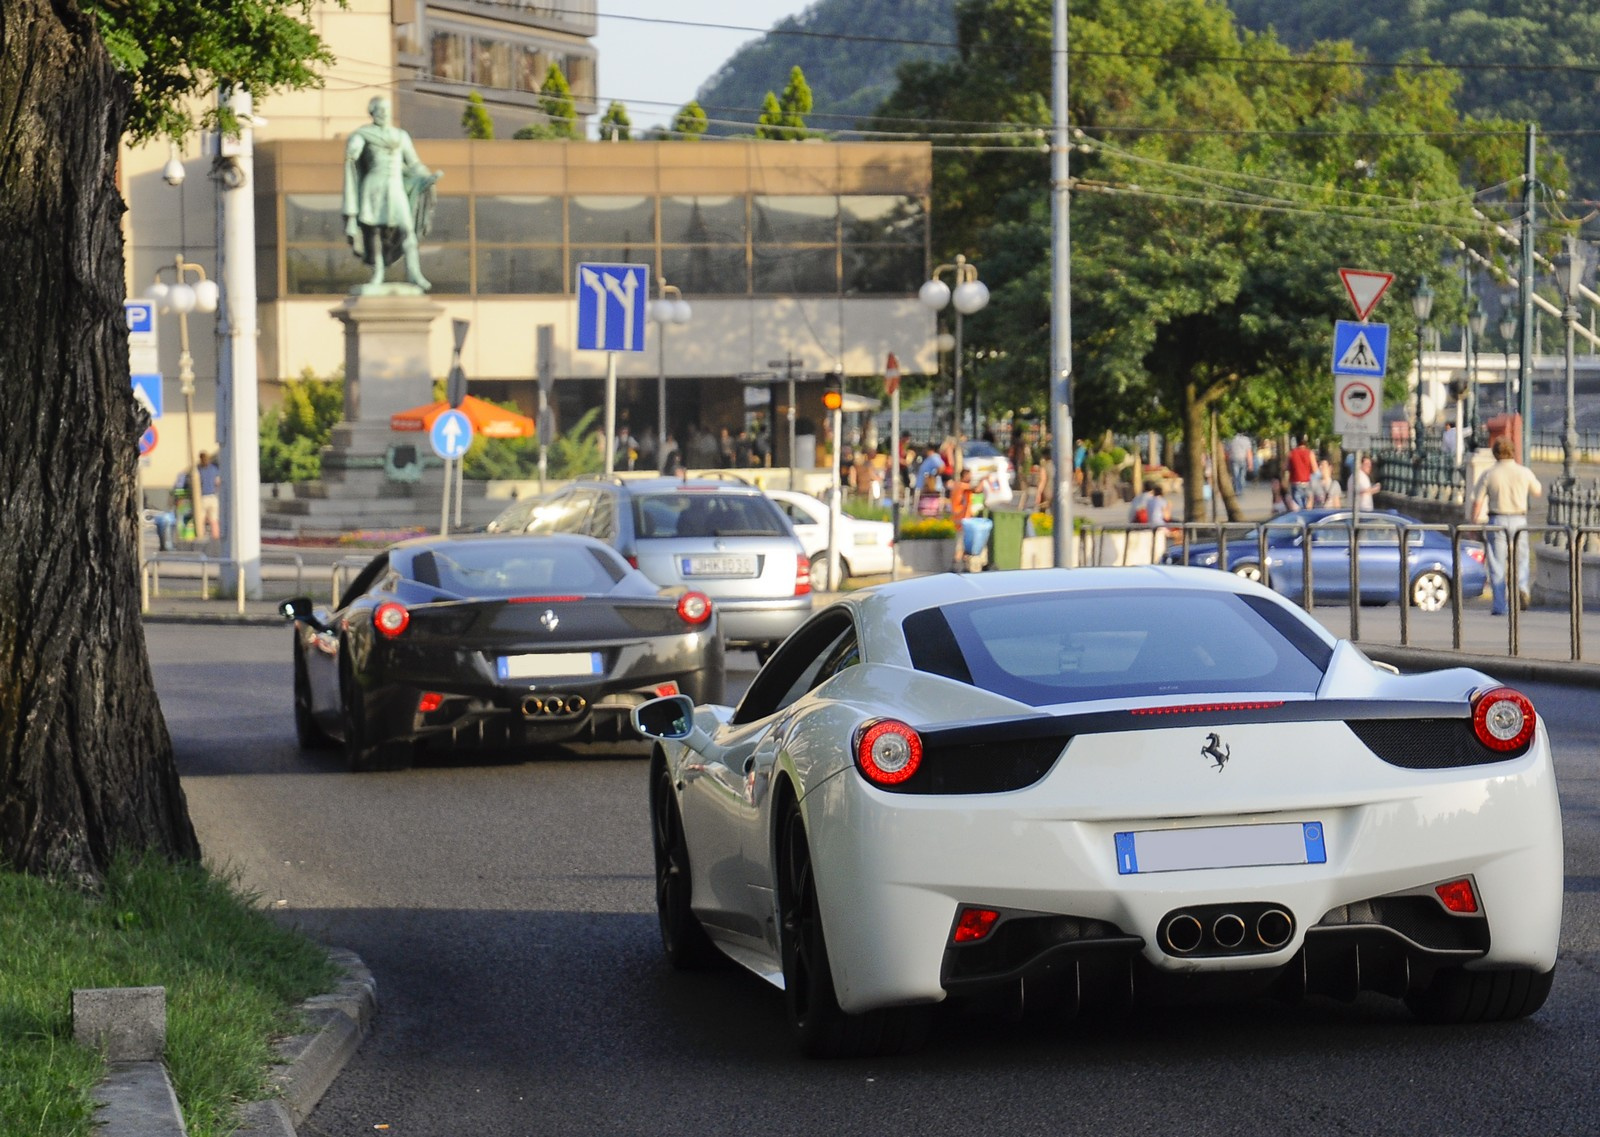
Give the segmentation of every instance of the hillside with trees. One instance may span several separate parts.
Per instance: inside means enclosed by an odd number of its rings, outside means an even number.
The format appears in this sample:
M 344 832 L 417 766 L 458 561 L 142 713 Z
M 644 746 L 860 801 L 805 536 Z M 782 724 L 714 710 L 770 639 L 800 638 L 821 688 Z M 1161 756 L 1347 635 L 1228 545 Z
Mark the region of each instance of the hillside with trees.
M 818 0 L 799 15 L 780 20 L 767 35 L 740 48 L 699 90 L 696 99 L 711 121 L 710 134 L 749 134 L 761 113 L 767 92 L 783 92 L 795 65 L 802 69 L 815 103 L 806 120 L 814 130 L 826 132 L 853 127 L 873 114 L 894 89 L 898 65 L 911 60 L 950 59 L 953 51 L 933 45 L 954 43 L 953 0 Z
M 1397 60 L 1406 52 L 1422 49 L 1461 75 L 1458 105 L 1468 114 L 1490 114 L 1519 123 L 1538 122 L 1542 143 L 1565 153 L 1576 196 L 1600 199 L 1600 135 L 1594 134 L 1590 117 L 1600 91 L 1600 9 L 1590 0 L 1411 0 L 1403 5 L 1384 0 L 1229 0 L 1241 25 L 1259 31 L 1271 27 L 1287 45 L 1303 51 L 1319 40 L 1349 39 L 1379 62 Z

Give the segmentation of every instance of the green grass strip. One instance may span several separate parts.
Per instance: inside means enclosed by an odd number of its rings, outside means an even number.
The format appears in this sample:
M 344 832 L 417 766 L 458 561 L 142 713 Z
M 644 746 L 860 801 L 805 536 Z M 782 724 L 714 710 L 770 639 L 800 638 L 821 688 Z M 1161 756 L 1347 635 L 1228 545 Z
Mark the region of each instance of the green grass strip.
M 238 1104 L 266 1096 L 273 1041 L 298 1029 L 297 1003 L 332 988 L 338 974 L 321 947 L 273 922 L 236 883 L 200 867 L 150 860 L 117 862 L 97 892 L 0 870 L 0 1130 L 30 1137 L 91 1137 L 94 1105 L 90 1093 L 105 1071 L 100 1055 L 72 1043 L 71 993 L 74 988 L 164 986 L 167 1000 L 167 1065 L 191 1137 L 223 1137 L 235 1127 Z

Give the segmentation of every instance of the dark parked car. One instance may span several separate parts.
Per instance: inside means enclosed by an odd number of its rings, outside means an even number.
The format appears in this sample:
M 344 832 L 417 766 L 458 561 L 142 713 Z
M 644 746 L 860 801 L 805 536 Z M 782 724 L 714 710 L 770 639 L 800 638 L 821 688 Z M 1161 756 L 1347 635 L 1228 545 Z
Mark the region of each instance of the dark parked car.
M 704 700 L 722 698 L 725 674 L 723 648 L 713 604 L 702 592 L 682 590 L 664 593 L 604 543 L 580 536 L 515 537 L 473 536 L 408 540 L 381 553 L 352 581 L 334 612 L 318 607 L 307 597 L 286 601 L 281 609 L 294 623 L 294 714 L 299 742 L 308 749 L 342 741 L 351 766 L 359 770 L 407 767 L 420 746 L 537 745 L 591 737 L 631 737 L 630 711 L 648 699 L 679 692 Z
M 516 502 L 488 525 L 492 533 L 581 533 L 606 542 L 660 587 L 692 587 L 711 597 L 717 607 L 722 632 L 730 646 L 751 647 L 764 656 L 810 615 L 812 604 L 809 558 L 787 517 L 758 487 L 733 480 L 599 477 L 581 479 L 537 502 Z
M 1267 561 L 1262 567 L 1259 528 L 1226 542 L 1226 568 L 1238 575 L 1265 583 L 1289 598 L 1299 600 L 1304 594 L 1304 548 L 1311 547 L 1312 593 L 1317 600 L 1348 602 L 1350 592 L 1352 511 L 1345 509 L 1312 509 L 1286 513 L 1265 522 Z M 1400 544 L 1402 531 L 1422 523 L 1395 511 L 1360 511 L 1359 516 L 1359 588 L 1362 603 L 1388 603 L 1401 597 Z M 1436 530 L 1412 529 L 1407 536 L 1407 569 L 1405 591 L 1410 603 L 1424 611 L 1438 611 L 1448 606 L 1455 583 L 1450 536 Z M 1463 599 L 1480 596 L 1488 580 L 1482 544 L 1475 541 L 1462 541 L 1460 584 Z M 1221 568 L 1216 541 L 1202 542 L 1180 545 L 1169 547 L 1162 559 L 1164 563 Z

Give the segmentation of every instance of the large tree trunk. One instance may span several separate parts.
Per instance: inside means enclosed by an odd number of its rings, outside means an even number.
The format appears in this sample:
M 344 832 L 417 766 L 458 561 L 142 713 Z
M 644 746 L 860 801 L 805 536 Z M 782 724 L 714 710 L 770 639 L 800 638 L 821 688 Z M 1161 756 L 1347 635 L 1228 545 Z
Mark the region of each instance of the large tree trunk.
M 136 440 L 144 427 L 131 393 L 123 302 L 122 203 L 115 180 L 117 148 L 131 97 L 127 85 L 116 76 L 91 22 L 71 0 L 5 0 L 0 5 L 0 535 L 0 865 L 29 872 L 95 876 L 119 850 L 153 850 L 179 858 L 199 855 L 150 672 L 140 617 L 137 572 Z

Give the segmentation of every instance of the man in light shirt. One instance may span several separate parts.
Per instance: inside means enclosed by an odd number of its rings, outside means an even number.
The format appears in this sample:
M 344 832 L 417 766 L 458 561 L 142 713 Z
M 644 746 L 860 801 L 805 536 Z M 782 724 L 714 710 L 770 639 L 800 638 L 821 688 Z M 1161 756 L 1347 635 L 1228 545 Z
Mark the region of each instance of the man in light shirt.
M 1527 608 L 1530 598 L 1528 545 L 1526 540 L 1517 541 L 1515 534 L 1526 527 L 1529 496 L 1542 496 L 1542 485 L 1532 471 L 1516 461 L 1511 441 L 1501 437 L 1494 442 L 1492 452 L 1496 462 L 1477 480 L 1472 497 L 1472 520 L 1485 522 L 1490 528 L 1486 551 L 1486 562 L 1491 585 L 1492 614 L 1501 615 L 1507 613 L 1507 542 L 1514 542 L 1516 547 L 1518 597 L 1522 608 Z

